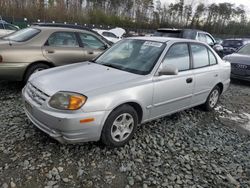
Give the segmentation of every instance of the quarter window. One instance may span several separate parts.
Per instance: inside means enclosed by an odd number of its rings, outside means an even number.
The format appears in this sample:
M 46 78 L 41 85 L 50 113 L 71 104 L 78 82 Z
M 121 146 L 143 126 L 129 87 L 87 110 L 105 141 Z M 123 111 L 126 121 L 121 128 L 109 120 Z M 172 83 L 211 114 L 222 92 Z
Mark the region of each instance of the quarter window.
M 199 68 L 207 66 L 209 66 L 208 50 L 207 49 L 204 45 L 196 44 L 191 44 L 191 49 L 193 56 L 193 64 L 194 68 Z
M 79 33 L 81 41 L 82 41 L 83 47 L 85 47 L 93 49 L 100 49 L 104 47 L 105 45 L 98 39 L 92 35 L 83 33 Z
M 214 42 L 212 38 L 208 35 L 206 35 L 206 40 L 207 44 L 212 45 L 214 45 Z
M 214 54 L 209 50 L 208 51 L 209 55 L 210 65 L 214 65 L 217 64 L 217 60 Z
M 190 59 L 188 45 L 186 44 L 176 44 L 172 46 L 167 53 L 166 57 L 165 57 L 163 62 L 163 66 L 166 65 L 173 65 L 178 68 L 179 71 L 184 71 L 190 69 Z
M 79 47 L 79 45 L 77 41 L 75 33 L 67 32 L 55 32 L 57 33 L 53 33 L 49 38 L 47 42 L 48 47 L 49 46 L 58 47 Z

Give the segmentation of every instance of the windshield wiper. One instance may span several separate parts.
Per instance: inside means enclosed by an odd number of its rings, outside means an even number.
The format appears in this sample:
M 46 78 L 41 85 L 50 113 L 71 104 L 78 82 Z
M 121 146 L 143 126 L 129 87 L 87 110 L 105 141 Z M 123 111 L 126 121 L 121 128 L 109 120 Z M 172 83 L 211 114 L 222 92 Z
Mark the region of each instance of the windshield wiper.
M 120 70 L 122 69 L 122 66 L 112 64 L 106 63 L 108 64 L 100 64 L 102 65 L 113 68 Z
M 89 60 L 89 62 L 93 63 L 97 63 L 96 62 L 95 60 Z

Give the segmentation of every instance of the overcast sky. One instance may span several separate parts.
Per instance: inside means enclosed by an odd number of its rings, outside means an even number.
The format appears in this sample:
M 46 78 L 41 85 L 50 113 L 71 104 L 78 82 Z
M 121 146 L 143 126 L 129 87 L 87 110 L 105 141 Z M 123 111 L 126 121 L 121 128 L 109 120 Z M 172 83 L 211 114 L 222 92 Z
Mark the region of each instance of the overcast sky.
M 184 0 L 185 4 L 187 2 L 189 3 L 193 1 L 196 4 L 200 2 L 206 3 L 204 2 L 206 2 L 210 4 L 211 3 L 221 3 L 225 2 L 232 3 L 238 6 L 240 5 L 244 5 L 247 12 L 248 16 L 250 16 L 250 0 Z M 161 0 L 162 3 L 173 3 L 178 2 L 178 0 Z

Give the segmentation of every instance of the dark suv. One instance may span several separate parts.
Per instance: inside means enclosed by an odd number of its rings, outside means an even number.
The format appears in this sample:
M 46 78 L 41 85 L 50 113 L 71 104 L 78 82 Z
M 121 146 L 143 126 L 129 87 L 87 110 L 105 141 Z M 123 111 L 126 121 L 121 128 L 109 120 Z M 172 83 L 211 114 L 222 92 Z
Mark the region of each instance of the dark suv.
M 179 38 L 191 39 L 196 40 L 207 43 L 209 45 L 217 52 L 220 57 L 224 56 L 223 55 L 223 46 L 217 43 L 213 36 L 210 34 L 204 31 L 191 29 L 179 29 L 159 28 L 154 34 L 154 36 L 170 37 Z
M 223 40 L 222 44 L 224 51 L 224 55 L 228 55 L 233 53 L 235 52 L 243 46 L 244 46 L 249 43 L 250 43 L 250 39 L 236 38 L 238 39 L 234 38 L 236 39 L 227 39 Z

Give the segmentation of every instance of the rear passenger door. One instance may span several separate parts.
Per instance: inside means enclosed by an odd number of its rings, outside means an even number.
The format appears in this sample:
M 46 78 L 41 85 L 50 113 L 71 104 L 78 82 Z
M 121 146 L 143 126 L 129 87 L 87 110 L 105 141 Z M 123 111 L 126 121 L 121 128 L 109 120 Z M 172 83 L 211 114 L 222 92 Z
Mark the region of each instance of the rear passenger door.
M 215 85 L 218 83 L 219 79 L 219 75 L 217 59 L 213 52 L 206 46 L 202 44 L 195 43 L 191 43 L 190 46 L 192 57 L 192 63 L 195 83 L 194 95 L 192 101 L 192 105 L 196 105 L 201 104 L 205 102 L 209 94 Z
M 77 35 L 73 32 L 66 32 L 62 31 L 64 32 L 56 32 L 50 35 L 47 41 L 43 47 L 42 49 L 45 57 L 56 65 L 62 65 L 84 61 L 84 53 L 82 49 L 79 44 L 79 42 L 77 38 Z
M 80 40 L 81 44 L 84 54 L 85 61 L 86 60 L 91 60 L 99 55 L 105 50 L 106 50 L 107 46 L 106 44 L 102 42 L 102 41 L 95 36 L 91 34 L 87 33 L 78 33 L 79 35 Z
M 171 75 L 155 76 L 153 80 L 154 86 L 153 107 L 151 113 L 151 117 L 158 117 L 167 114 L 171 113 L 187 108 L 191 105 L 191 101 L 194 88 L 194 84 L 193 71 L 191 70 L 190 59 L 189 48 L 187 43 L 178 43 L 171 46 L 168 51 L 164 59 L 163 58 L 162 66 L 167 65 L 173 65 L 178 68 L 179 72 L 178 75 Z

